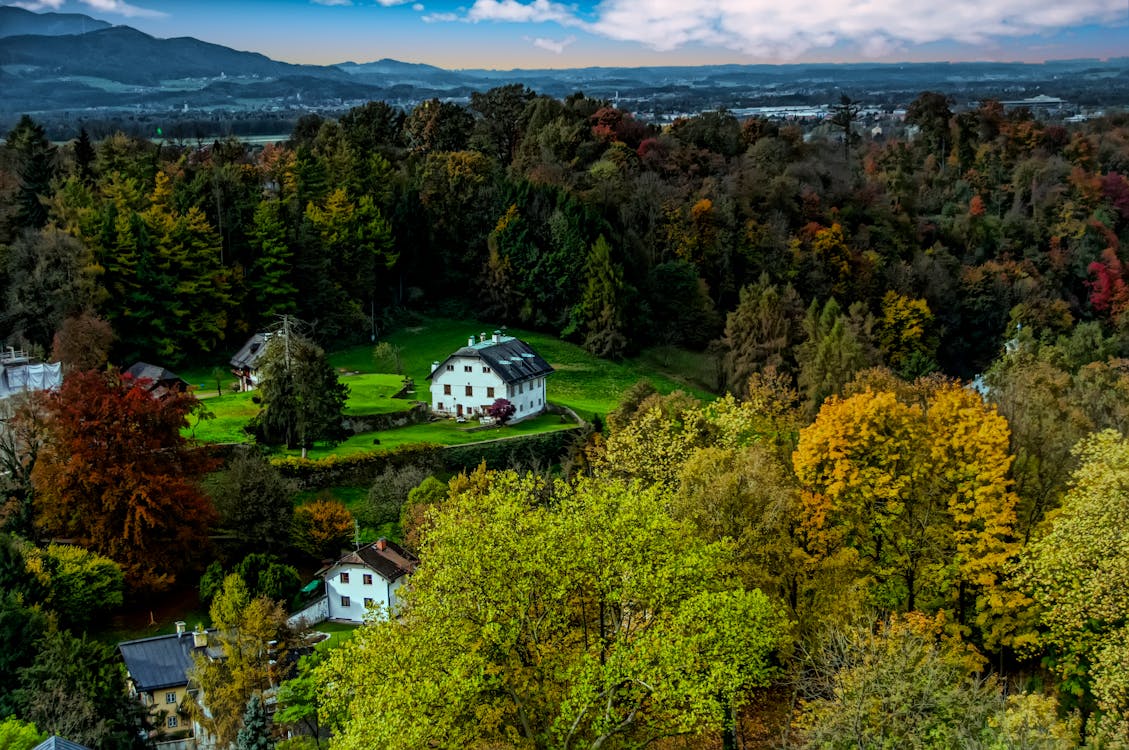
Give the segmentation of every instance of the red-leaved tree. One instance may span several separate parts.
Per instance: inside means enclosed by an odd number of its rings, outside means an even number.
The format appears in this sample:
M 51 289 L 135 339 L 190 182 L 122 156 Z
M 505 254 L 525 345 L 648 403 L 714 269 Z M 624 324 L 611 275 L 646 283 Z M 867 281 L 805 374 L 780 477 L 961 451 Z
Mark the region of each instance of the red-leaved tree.
M 36 525 L 42 534 L 70 539 L 120 563 L 132 590 L 156 591 L 168 588 L 204 546 L 209 525 L 216 517 L 211 502 L 199 487 L 199 477 L 216 467 L 215 461 L 181 437 L 187 416 L 198 404 L 193 396 L 173 392 L 160 399 L 154 398 L 142 385 L 116 372 L 87 371 L 70 374 L 57 391 L 39 394 L 47 435 L 31 477 L 35 492 Z
M 508 400 L 504 398 L 497 398 L 486 410 L 488 415 L 500 424 L 505 424 L 516 412 L 516 407 Z

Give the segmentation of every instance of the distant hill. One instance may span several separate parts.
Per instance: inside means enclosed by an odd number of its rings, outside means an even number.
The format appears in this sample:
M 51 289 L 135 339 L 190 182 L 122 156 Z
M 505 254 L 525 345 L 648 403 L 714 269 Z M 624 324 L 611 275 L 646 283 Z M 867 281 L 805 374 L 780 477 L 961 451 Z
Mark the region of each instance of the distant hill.
M 0 39 L 0 65 L 31 66 L 53 76 L 83 76 L 104 78 L 126 84 L 155 85 L 174 79 L 228 76 L 273 77 L 301 74 L 332 78 L 344 78 L 345 74 L 334 67 L 304 66 L 278 62 L 258 53 L 238 51 L 189 37 L 159 39 L 127 26 L 114 26 L 83 34 L 60 36 L 20 35 Z
M 465 103 L 473 92 L 518 82 L 541 94 L 562 98 L 577 91 L 613 101 L 645 120 L 669 122 L 679 116 L 721 107 L 752 114 L 758 107 L 819 106 L 837 102 L 844 93 L 871 108 L 890 110 L 905 106 L 924 90 L 941 92 L 964 106 L 984 98 L 1022 99 L 1041 94 L 1061 98 L 1078 108 L 1129 104 L 1129 59 L 1056 61 L 1043 64 L 979 63 L 728 65 L 522 70 L 449 69 L 388 59 L 323 66 L 292 64 L 188 37 L 159 39 L 127 26 L 115 26 L 82 14 L 34 13 L 10 6 L 0 6 L 0 132 L 13 125 L 21 113 L 30 113 L 55 127 L 56 137 L 70 137 L 76 121 L 99 121 L 109 128 L 126 121 L 184 125 L 189 132 L 227 132 L 231 122 L 244 122 L 242 133 L 287 133 L 298 118 L 313 111 L 334 116 L 373 99 L 406 109 L 434 96 Z
M 78 13 L 35 13 L 18 7 L 5 5 L 0 7 L 0 38 L 21 35 L 54 36 L 81 34 L 111 27 L 111 23 Z

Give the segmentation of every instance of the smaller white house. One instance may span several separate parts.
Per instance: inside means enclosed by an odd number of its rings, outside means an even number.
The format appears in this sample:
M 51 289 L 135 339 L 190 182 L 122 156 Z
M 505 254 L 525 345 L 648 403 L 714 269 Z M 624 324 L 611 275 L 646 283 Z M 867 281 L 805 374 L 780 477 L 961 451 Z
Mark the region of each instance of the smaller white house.
M 328 619 L 360 623 L 377 614 L 397 609 L 399 602 L 397 593 L 418 565 L 418 559 L 399 545 L 382 538 L 342 557 L 318 573 L 325 580 L 328 603 Z
M 429 375 L 432 410 L 436 414 L 458 418 L 483 416 L 496 399 L 503 398 L 511 402 L 516 410 L 511 420 L 515 422 L 543 413 L 547 405 L 546 379 L 554 370 L 530 345 L 514 337 L 495 331 L 490 338 L 480 332 L 477 342 L 472 334 L 465 345 L 440 362 L 435 362 Z

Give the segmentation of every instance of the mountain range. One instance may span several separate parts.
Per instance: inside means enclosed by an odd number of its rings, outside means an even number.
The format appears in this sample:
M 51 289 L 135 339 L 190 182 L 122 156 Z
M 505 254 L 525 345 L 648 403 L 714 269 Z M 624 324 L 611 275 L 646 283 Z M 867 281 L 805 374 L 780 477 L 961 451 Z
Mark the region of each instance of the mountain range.
M 1129 59 L 1061 61 L 1041 64 L 979 63 L 747 65 L 529 70 L 454 70 L 388 59 L 323 66 L 293 64 L 187 37 L 160 39 L 131 28 L 75 13 L 35 13 L 13 6 L 0 6 L 0 128 L 26 112 L 46 120 L 112 120 L 154 114 L 167 120 L 294 119 L 305 111 L 334 113 L 377 98 L 407 108 L 431 96 L 463 101 L 472 93 L 508 83 L 521 83 L 541 93 L 562 97 L 576 91 L 620 101 L 621 105 L 653 117 L 708 109 L 831 103 L 845 93 L 876 106 L 902 106 L 923 90 L 940 90 L 963 102 L 988 97 L 1013 99 L 1043 93 L 1091 106 L 1129 105 Z

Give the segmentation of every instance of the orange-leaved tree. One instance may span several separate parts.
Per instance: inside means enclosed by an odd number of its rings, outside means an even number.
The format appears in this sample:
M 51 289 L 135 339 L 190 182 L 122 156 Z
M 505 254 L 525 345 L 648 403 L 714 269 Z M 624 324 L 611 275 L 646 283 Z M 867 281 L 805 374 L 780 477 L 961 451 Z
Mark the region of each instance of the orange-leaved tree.
M 835 555 L 848 549 L 857 554 L 858 575 L 868 582 L 873 603 L 886 609 L 943 611 L 966 633 L 976 630 L 977 640 L 992 650 L 1002 645 L 1023 646 L 1022 597 L 1007 584 L 1006 575 L 1019 550 L 1014 535 L 1016 498 L 1011 485 L 1008 423 L 977 394 L 954 383 L 919 381 L 921 394 L 906 404 L 891 392 L 864 392 L 842 399 L 834 397 L 825 402 L 814 423 L 803 430 L 792 463 L 806 491 L 809 542 L 815 555 Z
M 158 399 L 139 383 L 116 372 L 85 371 L 69 375 L 59 389 L 40 396 L 48 435 L 31 477 L 35 492 L 36 525 L 44 535 L 69 538 L 121 564 L 130 588 L 149 591 L 167 589 L 200 550 L 216 513 L 197 480 L 216 465 L 214 459 L 190 445 L 180 433 L 197 401 L 191 395 L 172 392 Z

